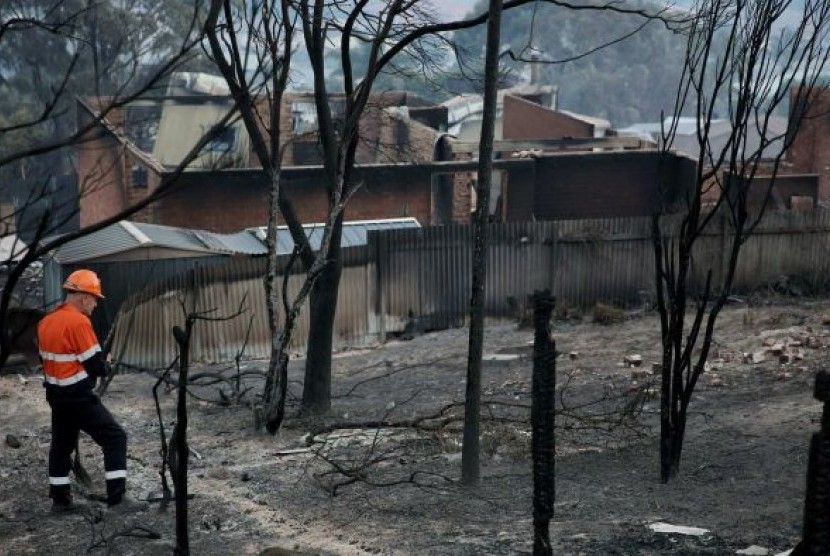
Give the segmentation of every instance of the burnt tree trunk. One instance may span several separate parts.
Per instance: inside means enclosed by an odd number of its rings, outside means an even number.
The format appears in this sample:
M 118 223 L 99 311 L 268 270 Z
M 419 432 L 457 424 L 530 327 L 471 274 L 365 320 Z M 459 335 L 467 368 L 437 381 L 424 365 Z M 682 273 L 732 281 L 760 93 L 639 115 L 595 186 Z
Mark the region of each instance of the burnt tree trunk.
M 285 349 L 281 347 L 276 358 L 272 357 L 270 364 L 273 366 L 273 370 L 269 370 L 269 379 L 273 374 L 275 383 L 265 392 L 273 392 L 273 396 L 265 417 L 265 426 L 267 431 L 271 434 L 277 433 L 285 417 L 285 405 L 287 394 L 289 357 Z M 257 424 L 257 429 L 261 426 Z
M 176 469 L 171 471 L 173 475 L 175 494 L 176 522 L 176 544 L 174 552 L 177 556 L 185 556 L 189 554 L 188 511 L 188 486 L 187 476 L 189 453 L 187 442 L 187 388 L 189 365 L 189 346 L 194 320 L 192 316 L 188 315 L 184 330 L 177 326 L 173 327 L 173 333 L 179 349 L 179 367 L 176 430 L 175 442 L 172 448 L 176 453 Z
M 807 477 L 802 540 L 793 552 L 793 556 L 822 556 L 830 554 L 830 373 L 822 370 L 816 375 L 814 396 L 824 404 L 820 431 L 812 436 L 811 441 Z
M 473 219 L 474 236 L 473 240 L 472 281 L 470 304 L 470 324 L 462 453 L 462 482 L 467 485 L 478 485 L 480 472 L 480 408 L 485 302 L 485 286 L 486 282 L 489 208 L 489 196 L 492 178 L 494 139 L 497 97 L 498 63 L 502 4 L 501 0 L 490 0 L 490 14 L 488 21 L 485 61 L 485 86 L 481 133 L 480 137 L 476 210 Z
M 532 453 L 534 486 L 533 505 L 534 537 L 533 552 L 534 556 L 552 555 L 549 527 L 553 514 L 555 495 L 555 439 L 554 435 L 555 415 L 554 411 L 556 376 L 555 362 L 556 357 L 555 342 L 551 334 L 550 323 L 555 301 L 548 290 L 534 293 L 534 348 L 531 415 L 532 437 L 531 449 Z
M 314 283 L 309 302 L 309 326 L 302 403 L 302 412 L 310 414 L 321 414 L 329 410 L 331 403 L 331 368 L 334 324 L 338 299 L 339 284 L 342 271 L 342 255 L 341 242 L 343 219 L 340 215 L 333 226 L 327 262 L 325 267 Z

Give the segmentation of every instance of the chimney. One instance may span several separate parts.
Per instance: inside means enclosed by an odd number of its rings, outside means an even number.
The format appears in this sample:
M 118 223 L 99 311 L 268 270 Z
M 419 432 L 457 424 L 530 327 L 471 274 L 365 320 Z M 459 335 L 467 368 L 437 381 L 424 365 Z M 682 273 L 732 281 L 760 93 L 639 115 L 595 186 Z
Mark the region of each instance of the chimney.
M 540 85 L 540 78 L 541 64 L 539 63 L 540 57 L 539 53 L 534 50 L 531 55 L 530 80 L 530 85 Z

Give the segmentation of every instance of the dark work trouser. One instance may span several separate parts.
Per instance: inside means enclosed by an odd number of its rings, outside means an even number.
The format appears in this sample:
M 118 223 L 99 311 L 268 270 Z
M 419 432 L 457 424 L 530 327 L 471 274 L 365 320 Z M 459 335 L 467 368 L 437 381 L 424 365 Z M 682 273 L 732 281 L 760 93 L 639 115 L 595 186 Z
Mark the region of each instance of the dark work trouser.
M 90 391 L 73 392 L 72 395 L 62 392 L 62 388 L 49 385 L 47 389 L 47 399 L 52 409 L 52 438 L 49 456 L 49 472 L 50 496 L 56 503 L 63 504 L 71 501 L 69 478 L 69 473 L 71 466 L 71 455 L 77 444 L 79 431 L 85 431 L 103 451 L 108 504 L 119 503 L 124 494 L 126 486 L 126 458 L 127 436 L 125 431 L 115 420 L 97 396 Z

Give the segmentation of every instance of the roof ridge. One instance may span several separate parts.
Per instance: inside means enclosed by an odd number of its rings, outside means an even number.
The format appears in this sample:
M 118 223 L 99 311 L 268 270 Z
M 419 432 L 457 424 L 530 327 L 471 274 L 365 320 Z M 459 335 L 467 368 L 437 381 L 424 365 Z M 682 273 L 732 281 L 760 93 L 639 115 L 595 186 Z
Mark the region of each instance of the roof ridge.
M 131 222 L 127 221 L 119 221 L 119 223 L 125 231 L 138 241 L 140 245 L 148 244 L 153 242 L 150 238 L 139 229 L 137 225 Z

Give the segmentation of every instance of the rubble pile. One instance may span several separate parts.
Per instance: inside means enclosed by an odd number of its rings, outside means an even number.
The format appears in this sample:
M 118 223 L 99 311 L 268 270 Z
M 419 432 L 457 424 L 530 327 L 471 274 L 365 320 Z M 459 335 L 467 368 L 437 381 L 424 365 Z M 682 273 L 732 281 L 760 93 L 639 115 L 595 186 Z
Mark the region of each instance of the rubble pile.
M 802 373 L 808 370 L 805 361 L 809 352 L 830 348 L 830 313 L 819 318 L 820 325 L 793 326 L 788 328 L 767 330 L 759 332 L 757 349 L 742 350 L 735 347 L 723 347 L 713 350 L 713 356 L 706 362 L 703 376 L 707 385 L 711 387 L 727 387 L 721 372 L 737 365 L 748 365 L 752 367 L 771 366 L 777 372 L 776 378 L 783 381 L 793 377 L 797 373 Z M 630 370 L 629 392 L 639 391 L 644 388 L 653 389 L 654 377 L 659 376 L 662 371 L 659 361 L 645 366 L 642 354 L 631 353 L 625 355 L 616 365 Z

